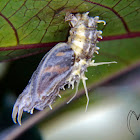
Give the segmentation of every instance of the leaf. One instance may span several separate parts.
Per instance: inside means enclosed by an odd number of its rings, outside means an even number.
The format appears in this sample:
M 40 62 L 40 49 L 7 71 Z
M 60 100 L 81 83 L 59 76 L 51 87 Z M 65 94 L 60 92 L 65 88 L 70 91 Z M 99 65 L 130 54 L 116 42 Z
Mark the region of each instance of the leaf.
M 94 59 L 96 62 L 109 61 L 116 61 L 119 63 L 115 64 L 105 65 L 96 67 L 92 67 L 88 68 L 88 72 L 85 74 L 88 78 L 87 85 L 91 91 L 90 96 L 92 95 L 92 90 L 96 87 L 121 74 L 140 65 L 140 51 L 139 47 L 140 41 L 140 7 L 139 9 L 140 1 L 138 0 L 112 0 L 108 1 L 102 0 L 76 0 L 78 1 L 70 0 L 65 1 L 59 0 L 54 0 L 46 1 L 42 0 L 38 1 L 26 0 L 1 0 L 0 5 L 0 61 L 7 61 L 17 59 L 38 53 L 51 49 L 48 47 L 52 47 L 59 42 L 66 42 L 68 34 L 69 29 L 69 25 L 64 20 L 65 15 L 67 11 L 74 13 L 80 12 L 81 13 L 89 11 L 91 16 L 98 16 L 107 22 L 106 26 L 99 24 L 98 29 L 103 31 L 103 40 L 100 40 L 99 46 L 100 48 L 99 55 L 96 55 Z M 69 90 L 67 89 L 65 93 L 63 91 L 63 98 L 57 101 L 54 105 L 54 112 L 64 106 L 72 94 L 74 94 L 74 90 Z M 28 120 L 23 126 L 26 126 L 26 130 L 31 125 L 37 123 L 41 119 L 48 113 L 54 114 L 47 109 L 34 115 L 32 119 Z M 69 103 L 71 110 L 78 108 L 81 104 L 78 107 L 78 103 L 71 106 Z M 83 87 L 81 83 L 80 88 L 79 96 L 84 94 L 84 90 L 80 91 Z M 81 102 L 86 103 L 86 99 L 82 97 Z M 96 101 L 90 100 L 91 105 Z M 20 128 L 21 131 L 19 133 L 25 131 Z M 30 121 L 33 124 L 29 124 Z
M 120 0 L 107 2 L 103 1 L 91 1 L 87 0 L 81 1 L 83 0 L 71 1 L 60 1 L 62 0 L 54 1 L 43 1 L 45 0 L 37 1 L 23 0 L 19 1 L 15 0 L 10 0 L 4 1 L 4 0 L 0 2 L 0 50 L 2 51 L 0 54 L 1 61 L 17 57 L 25 57 L 24 55 L 30 53 L 25 49 L 35 48 L 38 46 L 43 47 L 47 46 L 40 43 L 47 43 L 63 41 L 67 41 L 68 28 L 68 24 L 64 20 L 65 13 L 68 11 L 74 12 L 80 12 L 82 13 L 88 11 L 90 12 L 90 16 L 94 16 L 98 15 L 102 19 L 104 19 L 108 24 L 105 26 L 100 25 L 102 30 L 104 31 L 103 35 L 105 40 L 111 40 L 127 38 L 136 37 L 140 36 L 140 28 L 139 23 L 140 25 L 139 14 L 140 8 L 137 6 L 140 4 L 139 0 L 125 1 Z M 31 44 L 36 44 L 33 48 Z M 20 49 L 22 49 L 22 53 L 19 52 Z M 5 51 L 7 50 L 14 50 L 12 51 Z M 47 45 L 53 46 L 49 44 Z M 32 55 L 32 53 L 29 54 Z

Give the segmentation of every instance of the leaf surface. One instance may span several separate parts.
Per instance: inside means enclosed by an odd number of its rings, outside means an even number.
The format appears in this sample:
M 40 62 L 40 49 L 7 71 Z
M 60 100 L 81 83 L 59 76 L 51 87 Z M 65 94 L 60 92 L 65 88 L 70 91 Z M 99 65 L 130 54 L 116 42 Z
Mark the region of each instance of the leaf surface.
M 99 29 L 103 30 L 103 34 L 104 38 L 103 40 L 113 40 L 126 38 L 139 37 L 140 35 L 140 25 L 139 27 L 140 21 L 140 9 L 138 5 L 140 5 L 140 0 L 131 0 L 133 1 L 125 0 L 126 1 L 120 0 L 116 1 L 112 0 L 108 2 L 109 1 L 99 0 L 94 1 L 84 0 L 80 0 L 74 1 L 70 0 L 64 1 L 60 0 L 56 1 L 52 0 L 48 1 L 40 0 L 41 1 L 23 0 L 19 1 L 15 0 L 6 0 L 4 1 L 0 1 L 0 52 L 0 61 L 2 61 L 13 58 L 18 57 L 25 57 L 27 54 L 32 55 L 33 49 L 30 52 L 26 49 L 37 48 L 46 47 L 50 46 L 51 47 L 58 42 L 62 41 L 66 42 L 67 40 L 68 32 L 69 28 L 67 23 L 65 23 L 64 19 L 66 12 L 71 12 L 75 13 L 80 12 L 82 13 L 88 11 L 90 12 L 90 16 L 100 16 L 100 19 L 106 20 L 107 25 L 103 27 L 103 25 L 99 25 Z M 22 49 L 22 54 L 19 50 Z M 40 50 L 36 50 L 37 53 Z M 34 47 L 32 46 L 34 43 Z

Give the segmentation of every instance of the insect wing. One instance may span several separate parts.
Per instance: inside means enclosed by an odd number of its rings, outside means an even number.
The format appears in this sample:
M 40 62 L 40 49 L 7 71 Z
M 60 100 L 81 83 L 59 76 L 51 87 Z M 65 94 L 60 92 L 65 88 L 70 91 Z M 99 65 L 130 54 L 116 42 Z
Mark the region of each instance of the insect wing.
M 32 88 L 32 98 L 35 103 L 36 101 L 36 105 L 35 108 L 40 110 L 44 109 L 47 105 L 52 103 L 53 102 L 55 97 L 58 95 L 60 88 L 66 84 L 65 82 L 68 77 L 70 76 L 74 62 L 74 53 L 72 49 L 65 43 L 59 43 L 51 50 L 47 56 L 44 56 L 43 61 L 41 61 L 41 64 L 39 64 L 38 68 L 37 68 L 35 76 L 33 76 L 33 87 L 35 88 Z
M 19 123 L 20 125 L 21 123 L 21 119 L 23 111 L 27 111 L 28 112 L 33 113 L 33 109 L 35 108 L 39 110 L 43 110 L 45 107 L 50 106 L 51 108 L 51 105 L 54 101 L 56 97 L 59 93 L 60 88 L 66 84 L 66 79 L 70 76 L 74 62 L 74 53 L 72 49 L 65 43 L 59 43 L 48 53 L 44 56 L 35 72 L 33 74 L 28 84 L 21 94 L 19 96 L 14 106 L 12 116 L 14 122 L 16 123 L 16 116 Z

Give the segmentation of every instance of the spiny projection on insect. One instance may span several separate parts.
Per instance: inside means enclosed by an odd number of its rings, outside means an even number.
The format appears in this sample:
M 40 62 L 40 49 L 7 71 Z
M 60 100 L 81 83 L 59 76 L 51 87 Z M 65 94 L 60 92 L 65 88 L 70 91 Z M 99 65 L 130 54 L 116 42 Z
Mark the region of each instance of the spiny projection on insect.
M 76 91 L 74 95 L 67 103 L 69 103 L 76 95 L 78 91 L 78 87 L 81 79 L 84 85 L 85 93 L 87 98 L 86 111 L 88 106 L 89 100 L 88 93 L 86 85 L 86 80 L 85 73 L 89 66 L 96 66 L 105 64 L 116 63 L 115 61 L 111 62 L 106 62 L 94 63 L 93 56 L 94 52 L 98 54 L 99 47 L 95 46 L 98 42 L 97 39 L 100 38 L 102 39 L 102 31 L 97 31 L 97 23 L 103 23 L 105 26 L 106 22 L 103 20 L 99 20 L 99 16 L 93 17 L 88 16 L 89 12 L 87 12 L 82 14 L 78 13 L 74 15 L 74 14 L 67 13 L 65 17 L 65 21 L 69 21 L 69 25 L 71 26 L 70 35 L 67 43 L 59 43 L 55 46 L 54 46 L 52 50 L 44 56 L 36 70 L 33 74 L 28 84 L 23 91 L 19 96 L 14 106 L 12 116 L 14 122 L 18 122 L 21 126 L 21 118 L 24 110 L 33 114 L 34 109 L 42 110 L 48 106 L 52 109 L 52 104 L 57 96 L 62 97 L 59 93 L 61 88 L 62 90 L 65 85 L 72 86 L 73 90 L 75 82 L 76 84 Z

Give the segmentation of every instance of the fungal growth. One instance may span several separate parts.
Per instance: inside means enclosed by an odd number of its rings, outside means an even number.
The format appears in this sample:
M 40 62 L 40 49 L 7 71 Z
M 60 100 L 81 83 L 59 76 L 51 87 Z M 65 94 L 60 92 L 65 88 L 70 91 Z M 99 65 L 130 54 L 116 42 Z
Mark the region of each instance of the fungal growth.
M 66 84 L 73 89 L 76 82 L 76 91 L 74 95 L 67 103 L 69 103 L 76 95 L 78 91 L 78 87 L 81 79 L 82 80 L 87 98 L 86 111 L 88 106 L 89 100 L 88 93 L 86 85 L 86 80 L 89 79 L 85 77 L 85 73 L 89 66 L 96 66 L 106 64 L 116 63 L 115 61 L 111 62 L 106 62 L 94 63 L 94 60 L 92 60 L 94 53 L 98 53 L 99 47 L 95 46 L 98 42 L 97 38 L 101 38 L 102 31 L 97 31 L 97 24 L 100 23 L 106 24 L 104 20 L 99 20 L 99 16 L 93 17 L 88 16 L 89 12 L 87 12 L 82 14 L 78 13 L 74 15 L 74 14 L 66 13 L 65 21 L 69 21 L 69 25 L 71 26 L 69 39 L 67 43 L 60 43 L 55 46 L 51 51 L 44 56 L 35 72 L 33 74 L 27 86 L 19 96 L 14 106 L 12 116 L 14 122 L 16 122 L 16 119 L 21 126 L 21 119 L 23 111 L 30 112 L 32 114 L 34 109 L 42 110 L 48 106 L 52 109 L 52 104 L 57 96 L 62 97 L 59 93 L 61 88 L 62 90 Z

